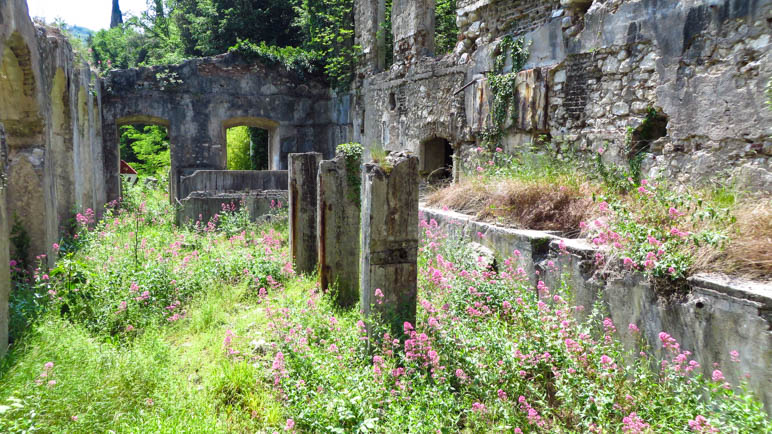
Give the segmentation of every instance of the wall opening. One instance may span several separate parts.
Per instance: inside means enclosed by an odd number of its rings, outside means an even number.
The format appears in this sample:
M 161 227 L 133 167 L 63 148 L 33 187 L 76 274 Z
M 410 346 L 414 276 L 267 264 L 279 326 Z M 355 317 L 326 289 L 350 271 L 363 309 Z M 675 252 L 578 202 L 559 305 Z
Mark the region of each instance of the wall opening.
M 434 32 L 435 56 L 442 56 L 453 51 L 458 41 L 458 28 L 456 22 L 457 14 L 456 16 L 457 9 L 456 0 L 436 0 L 435 5 L 435 28 Z
M 384 69 L 388 70 L 394 63 L 394 37 L 392 25 L 393 9 L 393 0 L 380 0 L 383 2 L 379 6 L 384 12 L 384 18 L 378 30 L 378 35 L 377 40 L 384 57 Z
M 168 121 L 151 117 L 139 116 L 141 117 L 127 118 L 118 121 L 119 144 L 120 160 L 128 164 L 139 176 L 149 177 L 168 182 L 168 178 L 171 167 L 171 143 L 169 135 L 169 125 Z M 122 166 L 122 175 L 128 174 L 129 170 Z
M 419 169 L 420 173 L 430 182 L 442 182 L 452 179 L 453 159 L 453 149 L 448 140 L 441 138 L 432 138 L 421 143 L 419 150 L 419 156 L 420 160 Z
M 277 122 L 265 118 L 247 117 L 229 119 L 223 123 L 223 135 L 226 140 L 226 170 L 278 170 L 282 165 L 279 152 L 280 148 L 279 126 Z
M 227 129 L 226 134 L 227 158 L 227 170 L 268 170 L 270 165 L 269 136 L 269 131 L 263 128 L 244 126 L 238 126 Z
M 648 112 L 642 123 L 638 127 L 632 131 L 630 138 L 629 153 L 628 158 L 632 159 L 644 153 L 652 151 L 651 146 L 657 140 L 667 135 L 668 117 L 659 109 L 649 108 Z

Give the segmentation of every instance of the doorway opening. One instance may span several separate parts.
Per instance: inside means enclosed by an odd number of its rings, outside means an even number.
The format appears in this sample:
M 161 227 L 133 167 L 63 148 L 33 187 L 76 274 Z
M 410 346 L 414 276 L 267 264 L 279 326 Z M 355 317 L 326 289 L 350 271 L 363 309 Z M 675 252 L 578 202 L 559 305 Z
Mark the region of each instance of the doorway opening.
M 440 137 L 427 140 L 420 144 L 419 155 L 420 160 L 419 169 L 422 176 L 426 177 L 428 182 L 440 182 L 452 179 L 453 167 L 453 149 L 448 140 Z
M 145 122 L 125 123 L 119 127 L 120 158 L 123 175 L 130 175 L 132 168 L 140 178 L 146 178 L 151 182 L 161 180 L 167 180 L 171 166 L 171 147 L 167 125 L 160 122 Z M 132 179 L 137 177 L 123 176 L 125 178 Z

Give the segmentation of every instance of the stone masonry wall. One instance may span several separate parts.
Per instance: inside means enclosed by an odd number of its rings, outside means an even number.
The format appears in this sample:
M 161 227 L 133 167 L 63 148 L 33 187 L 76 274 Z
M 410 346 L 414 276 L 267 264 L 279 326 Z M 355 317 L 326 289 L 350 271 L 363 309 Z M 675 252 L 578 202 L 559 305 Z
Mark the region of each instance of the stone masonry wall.
M 542 134 L 590 159 L 601 148 L 608 163 L 622 164 L 642 150 L 644 177 L 661 175 L 683 184 L 695 184 L 717 179 L 732 180 L 742 189 L 772 191 L 772 111 L 767 108 L 765 92 L 771 77 L 772 0 L 659 0 L 549 0 L 462 0 L 457 2 L 458 45 L 452 54 L 439 58 L 424 57 L 396 58 L 390 72 L 365 76 L 356 84 L 357 94 L 353 110 L 354 137 L 368 146 L 381 143 L 386 149 L 408 148 L 418 153 L 422 139 L 440 134 L 455 146 L 480 144 L 480 132 L 491 126 L 490 107 L 493 98 L 485 76 L 492 71 L 502 36 L 524 37 L 529 43 L 529 58 L 524 69 L 540 69 L 528 78 L 543 77 L 541 83 L 530 83 L 531 88 L 546 89 L 546 95 L 535 102 L 531 94 L 519 94 L 517 105 L 534 110 L 532 118 L 547 121 L 527 124 L 508 123 L 502 145 L 509 152 L 518 152 Z M 655 140 L 636 142 L 636 134 L 647 117 L 656 116 L 658 126 Z M 377 38 L 365 38 L 368 29 L 356 28 L 359 42 L 378 44 Z M 395 28 L 395 35 L 425 29 L 408 20 L 406 29 Z M 437 129 L 437 112 L 448 126 Z M 463 109 L 459 111 L 459 96 L 463 96 Z M 365 45 L 365 51 L 378 49 Z
M 94 93 L 98 79 L 87 66 L 78 63 L 67 40 L 58 30 L 33 25 L 29 17 L 25 0 L 14 0 L 1 3 L 0 8 L 0 122 L 5 127 L 8 150 L 7 214 L 10 224 L 15 220 L 19 221 L 31 240 L 26 260 L 31 261 L 38 255 L 46 254 L 53 260 L 52 245 L 67 228 L 74 212 L 82 212 L 90 207 L 100 214 L 106 199 L 102 157 L 101 118 L 98 108 L 98 93 Z M 11 246 L 12 256 L 22 255 Z

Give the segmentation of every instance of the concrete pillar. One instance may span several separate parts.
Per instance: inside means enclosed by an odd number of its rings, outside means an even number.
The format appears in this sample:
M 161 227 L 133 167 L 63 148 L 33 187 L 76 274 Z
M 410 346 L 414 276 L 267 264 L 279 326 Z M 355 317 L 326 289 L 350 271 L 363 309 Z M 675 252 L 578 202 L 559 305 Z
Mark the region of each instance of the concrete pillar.
M 0 357 L 4 356 L 6 352 L 8 343 L 9 315 L 10 274 L 9 267 L 10 256 L 9 251 L 9 229 L 7 207 L 6 200 L 7 152 L 4 129 L 0 123 Z
M 366 163 L 363 176 L 362 197 L 362 213 L 361 283 L 361 307 L 366 316 L 373 310 L 381 313 L 383 320 L 391 324 L 395 333 L 401 332 L 403 322 L 409 322 L 415 326 L 417 291 L 417 257 L 419 236 L 418 225 L 418 212 L 419 158 L 404 152 L 390 154 L 384 163 Z
M 289 174 L 289 201 L 290 243 L 291 255 L 294 261 L 295 269 L 298 273 L 313 273 L 317 267 L 317 232 L 316 228 L 317 220 L 317 175 L 320 162 L 323 154 L 317 153 L 304 153 L 302 154 L 289 154 L 288 158 Z
M 318 239 L 319 277 L 322 290 L 331 289 L 338 306 L 343 307 L 355 306 L 359 298 L 360 214 L 361 158 L 354 157 L 349 163 L 344 155 L 338 154 L 334 159 L 320 162 L 318 181 Z
M 410 63 L 419 57 L 426 56 L 430 57 L 434 55 L 435 9 L 435 0 L 393 0 L 392 11 L 392 29 L 394 40 L 394 62 L 396 63 L 404 61 Z
M 385 20 L 386 9 L 384 0 L 357 0 L 354 5 L 355 35 L 355 43 L 362 48 L 362 56 L 358 64 L 358 68 L 360 73 L 367 75 L 379 72 L 384 69 L 385 61 L 385 45 L 384 32 L 380 29 Z

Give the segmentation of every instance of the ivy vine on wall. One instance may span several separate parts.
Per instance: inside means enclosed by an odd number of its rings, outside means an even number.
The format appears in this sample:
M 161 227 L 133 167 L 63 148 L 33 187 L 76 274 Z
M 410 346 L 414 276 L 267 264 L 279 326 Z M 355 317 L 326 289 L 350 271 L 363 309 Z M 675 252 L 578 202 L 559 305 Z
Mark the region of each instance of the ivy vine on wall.
M 500 142 L 507 121 L 516 119 L 518 115 L 517 98 L 517 87 L 516 82 L 518 73 L 523 69 L 529 56 L 528 42 L 522 37 L 515 37 L 511 35 L 506 35 L 499 44 L 499 53 L 494 60 L 494 71 L 488 74 L 487 79 L 492 98 L 491 105 L 491 111 L 492 127 L 482 133 L 483 142 L 490 144 L 496 144 Z M 508 58 L 511 58 L 512 65 L 511 72 L 504 73 Z

